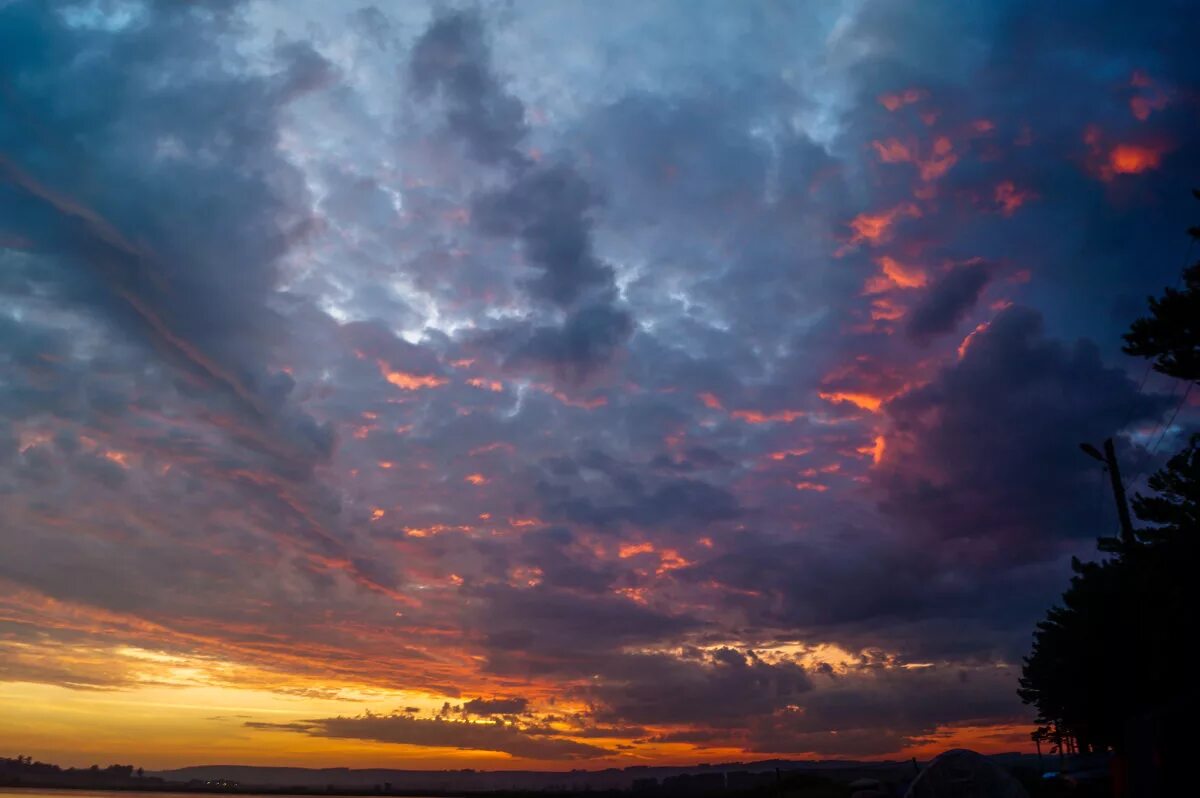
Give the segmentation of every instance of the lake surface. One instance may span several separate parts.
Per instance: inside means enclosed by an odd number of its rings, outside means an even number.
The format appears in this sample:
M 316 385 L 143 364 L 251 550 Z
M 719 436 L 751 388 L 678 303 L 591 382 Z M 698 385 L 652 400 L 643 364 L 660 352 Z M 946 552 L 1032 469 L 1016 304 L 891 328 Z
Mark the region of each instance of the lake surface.
M 0 787 L 0 798 L 113 798 L 118 795 L 127 798 L 135 798 L 139 796 L 147 798 L 204 798 L 223 795 L 225 793 L 182 792 L 162 791 L 141 791 L 89 789 L 60 789 L 33 787 L 27 788 Z M 268 798 L 320 798 L 315 794 L 289 796 L 285 794 L 272 793 Z
M 27 788 L 2 787 L 0 791 L 0 798 L 113 798 L 117 796 L 145 796 L 149 798 L 184 798 L 194 798 L 199 793 L 191 792 L 106 790 L 98 789 L 59 789 L 35 787 Z

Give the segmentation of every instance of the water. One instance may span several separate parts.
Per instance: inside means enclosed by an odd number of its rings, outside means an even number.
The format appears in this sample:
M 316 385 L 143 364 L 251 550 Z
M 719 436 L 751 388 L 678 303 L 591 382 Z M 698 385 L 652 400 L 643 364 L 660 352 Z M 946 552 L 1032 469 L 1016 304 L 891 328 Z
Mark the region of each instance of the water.
M 195 798 L 196 793 L 167 792 L 136 792 L 93 789 L 59 789 L 35 787 L 27 788 L 20 788 L 0 787 L 0 798 L 113 798 L 117 796 L 127 796 L 131 798 L 135 796 L 144 796 L 148 798 Z
M 60 789 L 36 787 L 26 788 L 0 787 L 0 798 L 204 798 L 211 794 L 194 792 L 109 790 L 97 789 Z M 268 798 L 314 798 L 313 794 L 302 796 L 293 796 L 272 793 Z M 213 793 L 215 797 L 222 793 Z

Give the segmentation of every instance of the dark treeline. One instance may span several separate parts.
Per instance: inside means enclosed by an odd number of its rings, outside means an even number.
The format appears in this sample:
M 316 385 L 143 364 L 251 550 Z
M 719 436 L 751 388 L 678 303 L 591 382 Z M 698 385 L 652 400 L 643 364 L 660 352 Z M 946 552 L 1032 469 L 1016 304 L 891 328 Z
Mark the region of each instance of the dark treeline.
M 1037 709 L 1039 727 L 1033 736 L 1039 748 L 1054 754 L 1112 752 L 1115 795 L 1155 795 L 1186 782 L 1200 701 L 1200 693 L 1190 658 L 1186 656 L 1200 611 L 1200 594 L 1195 585 L 1200 542 L 1200 435 L 1192 435 L 1168 463 L 1147 480 L 1150 493 L 1132 499 L 1133 519 L 1114 535 L 1100 535 L 1098 561 L 1073 560 L 1074 577 L 1060 602 L 1036 628 L 1032 652 L 1025 660 L 1019 695 Z M 1148 359 L 1155 371 L 1183 382 L 1183 390 L 1168 409 L 1162 430 L 1150 443 L 1152 449 L 1167 438 L 1178 414 L 1200 382 L 1200 261 L 1185 269 L 1180 285 L 1149 301 L 1149 315 L 1134 322 L 1125 337 L 1125 353 Z M 1112 483 L 1119 507 L 1124 504 L 1124 482 L 1117 471 Z M 1194 245 L 1200 240 L 1200 227 L 1188 230 Z M 1094 447 L 1083 447 L 1091 456 L 1106 460 Z
M 457 795 L 476 794 L 497 798 L 519 798 L 536 795 L 540 798 L 564 798 L 585 794 L 591 798 L 615 798 L 632 794 L 649 798 L 691 798 L 708 796 L 726 798 L 770 798 L 785 795 L 789 798 L 849 798 L 853 780 L 866 774 L 901 783 L 912 775 L 907 764 L 898 767 L 895 763 L 848 764 L 825 773 L 775 769 L 760 772 L 705 770 L 700 773 L 681 773 L 664 777 L 635 779 L 631 787 L 594 789 L 585 784 L 572 787 L 551 785 L 541 789 L 473 789 L 451 790 L 423 788 L 409 790 L 389 782 L 354 785 L 243 784 L 226 779 L 193 779 L 176 781 L 145 775 L 142 768 L 116 764 L 105 767 L 65 768 L 19 755 L 14 758 L 0 757 L 0 786 L 128 790 L 269 795 L 421 796 L 425 798 L 450 798 Z M 573 774 L 555 773 L 560 780 Z
M 112 764 L 105 767 L 94 765 L 88 768 L 63 768 L 58 765 L 34 760 L 29 756 L 17 755 L 15 758 L 0 757 L 0 784 L 8 786 L 24 784 L 65 783 L 75 782 L 80 784 L 97 785 L 105 784 L 122 785 L 144 779 L 143 768 L 130 765 Z M 162 782 L 158 778 L 147 781 Z

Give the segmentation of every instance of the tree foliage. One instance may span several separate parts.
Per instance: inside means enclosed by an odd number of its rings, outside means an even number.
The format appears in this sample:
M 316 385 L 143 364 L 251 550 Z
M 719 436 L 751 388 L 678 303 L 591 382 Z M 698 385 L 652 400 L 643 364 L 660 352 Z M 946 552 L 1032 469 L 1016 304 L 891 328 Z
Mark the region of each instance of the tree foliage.
M 1186 649 L 1191 646 L 1195 620 L 1200 617 L 1200 591 L 1195 590 L 1195 568 L 1200 550 L 1200 435 L 1192 435 L 1187 445 L 1147 481 L 1151 494 L 1138 494 L 1131 503 L 1139 523 L 1135 546 L 1107 549 L 1116 556 L 1097 562 L 1072 561 L 1074 574 L 1059 606 L 1052 607 L 1035 631 L 1033 651 L 1025 660 L 1018 695 L 1038 710 L 1039 739 L 1074 739 L 1080 751 L 1125 747 L 1132 721 L 1163 715 L 1183 702 L 1196 702 L 1198 684 Z M 1184 272 L 1184 290 L 1166 289 L 1162 297 L 1150 300 L 1150 315 L 1134 322 L 1126 336 L 1125 352 L 1151 359 L 1156 370 L 1173 377 L 1200 383 L 1200 261 Z M 1188 232 L 1200 240 L 1200 228 Z
M 1126 353 L 1152 360 L 1155 370 L 1169 376 L 1194 382 L 1200 381 L 1200 260 L 1183 271 L 1183 290 L 1167 287 L 1160 298 L 1149 298 L 1150 314 L 1135 321 L 1124 336 Z M 1194 243 L 1200 239 L 1200 227 L 1193 227 L 1188 231 Z M 1200 200 L 1200 191 L 1195 194 Z
M 1038 708 L 1039 722 L 1050 724 L 1057 733 L 1074 737 L 1080 750 L 1121 748 L 1125 741 L 1126 726 L 1130 719 L 1160 710 L 1195 691 L 1194 667 L 1184 652 L 1190 645 L 1193 619 L 1200 616 L 1200 596 L 1192 585 L 1200 535 L 1193 516 L 1200 497 L 1200 481 L 1194 467 L 1200 462 L 1200 436 L 1154 477 L 1162 483 L 1173 484 L 1178 500 L 1138 497 L 1137 507 L 1153 501 L 1161 524 L 1139 530 L 1139 545 L 1101 562 L 1073 561 L 1074 576 L 1060 603 L 1037 626 L 1033 651 L 1025 660 L 1019 692 L 1022 699 Z

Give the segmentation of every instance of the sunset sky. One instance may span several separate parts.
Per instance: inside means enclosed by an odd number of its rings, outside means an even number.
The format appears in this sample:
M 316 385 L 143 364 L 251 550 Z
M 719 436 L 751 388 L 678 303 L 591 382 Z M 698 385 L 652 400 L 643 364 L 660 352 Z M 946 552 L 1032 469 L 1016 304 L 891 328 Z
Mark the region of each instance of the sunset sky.
M 1033 712 L 1014 693 L 1035 623 L 1066 585 L 1070 561 L 1117 527 L 1104 475 L 1077 447 L 1115 434 L 1125 471 L 1140 484 L 1200 415 L 1174 383 L 1120 353 L 1120 333 L 1184 267 L 1200 172 L 1200 70 L 1191 2 L 813 0 L 809 2 L 519 0 L 511 3 L 0 1 L 0 753 L 76 765 L 117 761 L 154 768 L 206 763 L 557 769 L 768 758 L 925 756 L 959 744 L 985 751 L 1028 750 Z

